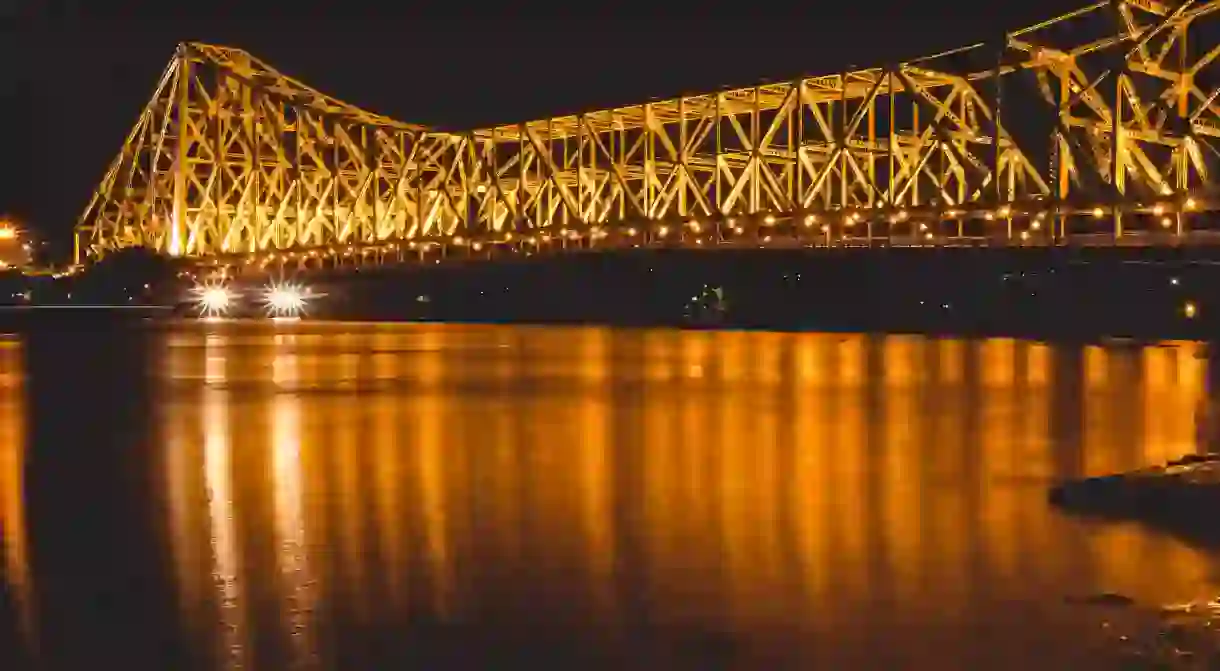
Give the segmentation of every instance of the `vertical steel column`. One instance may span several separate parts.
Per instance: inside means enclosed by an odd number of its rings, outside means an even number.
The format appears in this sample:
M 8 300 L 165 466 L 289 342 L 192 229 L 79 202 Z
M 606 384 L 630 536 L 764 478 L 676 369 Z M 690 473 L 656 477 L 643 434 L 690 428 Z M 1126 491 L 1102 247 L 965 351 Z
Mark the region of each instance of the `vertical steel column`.
M 801 78 L 794 82 L 795 94 L 795 112 L 797 116 L 795 147 L 793 153 L 794 165 L 793 169 L 794 173 L 793 200 L 797 211 L 803 215 L 806 208 L 804 196 L 804 165 L 802 159 L 804 155 L 804 118 L 805 102 L 804 89 L 805 79 Z
M 1007 43 L 1007 32 L 996 54 L 993 87 L 994 96 L 993 101 L 993 108 L 994 130 L 992 164 L 991 168 L 994 191 L 994 207 L 999 207 L 1001 203 L 1006 202 L 1001 185 L 1000 172 L 1002 152 L 1000 144 L 1000 129 L 1002 124 L 1003 110 L 1002 69 L 1004 50 Z M 1006 219 L 1006 233 L 1009 244 L 1013 237 L 1013 224 L 1010 210 Z
M 1122 124 L 1122 105 L 1124 74 L 1120 73 L 1115 77 L 1114 98 L 1112 109 L 1111 162 L 1111 181 L 1113 189 L 1110 195 L 1113 221 L 1113 234 L 1116 244 L 1123 234 L 1123 226 L 1121 206 L 1122 195 L 1125 191 L 1125 163 L 1123 159 L 1123 153 L 1125 149 Z
M 721 110 L 722 93 L 718 92 L 715 95 L 715 159 L 714 194 L 717 208 L 722 216 L 728 214 L 724 204 L 722 190 L 722 163 Z
M 170 256 L 178 256 L 184 253 L 182 237 L 187 213 L 187 192 L 186 173 L 188 157 L 188 132 L 189 118 L 187 110 L 192 73 L 190 54 L 186 45 L 180 45 L 178 50 L 179 66 L 178 88 L 176 92 L 177 134 L 176 156 L 174 163 L 174 188 L 171 229 L 168 247 Z
M 887 203 L 891 212 L 891 216 L 887 217 L 886 231 L 887 245 L 892 246 L 893 242 L 893 234 L 895 223 L 893 213 L 897 208 L 895 187 L 896 161 L 894 150 L 897 137 L 895 115 L 896 117 L 896 100 L 895 81 L 896 77 L 892 66 L 887 66 L 885 70 L 887 82 L 889 117 L 888 122 L 889 128 L 887 144 L 887 159 L 888 167 L 887 190 Z

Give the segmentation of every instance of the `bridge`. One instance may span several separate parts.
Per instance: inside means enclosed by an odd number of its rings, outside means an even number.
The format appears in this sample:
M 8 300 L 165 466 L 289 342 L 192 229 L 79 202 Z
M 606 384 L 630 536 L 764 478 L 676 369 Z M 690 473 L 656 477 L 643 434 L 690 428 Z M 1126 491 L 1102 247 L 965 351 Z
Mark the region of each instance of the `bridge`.
M 131 245 L 218 264 L 228 265 L 386 263 L 640 246 L 724 247 L 1164 245 L 1220 244 L 1220 229 L 1209 216 L 1220 208 L 1215 175 L 1220 121 L 1217 22 L 1220 0 L 1104 0 L 994 40 L 900 63 L 471 130 L 452 131 L 405 123 L 364 110 L 313 89 L 239 49 L 198 43 L 181 44 L 75 227 L 78 264 Z

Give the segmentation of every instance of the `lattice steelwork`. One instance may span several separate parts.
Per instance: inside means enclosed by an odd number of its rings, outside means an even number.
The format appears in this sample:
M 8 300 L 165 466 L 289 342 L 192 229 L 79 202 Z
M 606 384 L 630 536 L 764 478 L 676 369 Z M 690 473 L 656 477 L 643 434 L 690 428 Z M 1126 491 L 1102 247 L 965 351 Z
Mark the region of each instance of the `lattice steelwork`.
M 1220 203 L 1212 194 L 1220 123 L 1216 67 L 1219 1 L 1104 1 L 987 43 L 893 65 L 462 132 L 441 132 L 372 114 L 311 89 L 237 49 L 194 43 L 181 45 L 77 226 L 79 256 L 96 257 L 121 246 L 146 245 L 172 255 L 226 259 L 410 258 L 626 245 L 1073 244 L 1173 244 L 1211 241 L 1205 215 Z

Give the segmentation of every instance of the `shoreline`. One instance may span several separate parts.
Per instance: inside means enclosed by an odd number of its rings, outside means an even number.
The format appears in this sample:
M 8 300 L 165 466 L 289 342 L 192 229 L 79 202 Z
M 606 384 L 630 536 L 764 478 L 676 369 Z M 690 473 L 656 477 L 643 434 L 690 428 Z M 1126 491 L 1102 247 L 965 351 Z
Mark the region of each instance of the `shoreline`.
M 1155 530 L 1167 532 L 1193 544 L 1210 549 L 1220 549 L 1220 527 L 1215 517 L 1220 511 L 1220 453 L 1190 454 L 1164 464 L 1122 473 L 1065 481 L 1052 486 L 1047 495 L 1051 506 L 1068 514 L 1109 521 L 1142 523 Z
M 1165 464 L 1112 475 L 1064 481 L 1050 488 L 1047 499 L 1053 508 L 1070 515 L 1113 522 L 1138 523 L 1153 531 L 1165 532 L 1187 544 L 1212 553 L 1220 550 L 1220 526 L 1214 518 L 1220 510 L 1220 453 L 1191 454 Z M 1146 625 L 1115 637 L 1114 645 L 1120 659 L 1139 668 L 1215 668 L 1220 658 L 1220 597 L 1207 601 L 1154 606 L 1150 609 L 1136 607 L 1151 616 Z M 1128 610 L 1137 605 L 1124 597 L 1116 597 L 1109 605 Z M 1110 617 L 1101 626 L 1110 629 Z
M 424 316 L 378 312 L 347 312 L 276 318 L 258 314 L 238 314 L 219 317 L 201 317 L 191 308 L 166 305 L 65 305 L 0 306 L 0 329 L 17 331 L 63 325 L 114 327 L 139 323 L 163 324 L 242 325 L 283 323 L 304 324 L 441 324 L 534 327 L 584 327 L 626 330 L 659 330 L 837 334 L 842 335 L 915 336 L 933 339 L 958 338 L 971 340 L 1008 339 L 1052 345 L 1100 346 L 1109 348 L 1139 349 L 1147 347 L 1169 347 L 1183 343 L 1207 343 L 1213 340 L 1201 334 L 1182 333 L 1176 330 L 1150 331 L 1136 335 L 1107 329 L 974 328 L 946 324 L 927 326 L 900 323 L 873 325 L 835 323 L 737 322 L 701 323 L 677 319 L 599 319 L 556 317 L 495 318 L 464 315 Z

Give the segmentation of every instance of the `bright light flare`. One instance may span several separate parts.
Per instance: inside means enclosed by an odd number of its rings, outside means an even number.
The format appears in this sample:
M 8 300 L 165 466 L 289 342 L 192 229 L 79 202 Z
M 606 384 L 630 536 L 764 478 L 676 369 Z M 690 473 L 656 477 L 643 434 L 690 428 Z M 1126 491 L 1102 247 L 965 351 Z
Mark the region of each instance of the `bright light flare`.
M 234 302 L 234 297 L 231 291 L 222 285 L 218 284 L 197 285 L 193 290 L 194 300 L 200 311 L 202 317 L 217 317 L 222 316 L 227 312 Z
M 315 296 L 310 289 L 291 284 L 270 285 L 264 293 L 263 302 L 265 309 L 272 318 L 298 318 L 304 314 L 307 301 Z

